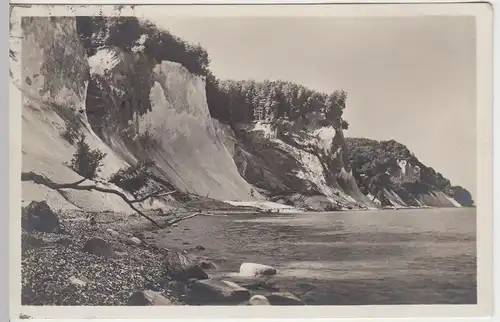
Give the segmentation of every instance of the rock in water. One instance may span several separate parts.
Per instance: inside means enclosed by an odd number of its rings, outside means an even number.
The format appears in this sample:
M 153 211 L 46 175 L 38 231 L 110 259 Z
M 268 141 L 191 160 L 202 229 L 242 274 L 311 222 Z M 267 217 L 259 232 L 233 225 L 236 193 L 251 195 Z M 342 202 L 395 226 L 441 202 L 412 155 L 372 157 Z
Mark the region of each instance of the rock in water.
M 255 276 L 269 276 L 276 275 L 277 272 L 276 269 L 270 266 L 254 263 L 243 263 L 240 267 L 240 273 L 239 271 L 240 276 L 248 276 L 246 277 Z
M 166 274 L 172 278 L 178 280 L 184 280 L 186 281 L 190 279 L 208 279 L 208 275 L 196 262 L 181 254 L 176 252 L 171 251 L 167 251 L 164 257 L 164 265 L 166 270 Z
M 197 264 L 203 269 L 209 270 L 212 269 L 217 269 L 217 268 L 214 263 L 208 260 L 204 259 L 201 259 L 197 261 Z
M 270 305 L 270 304 L 268 300 L 265 296 L 259 295 L 255 295 L 250 298 L 249 303 L 251 305 Z
M 22 228 L 28 231 L 37 231 L 49 233 L 58 233 L 61 231 L 59 219 L 56 213 L 49 206 L 46 201 L 36 202 L 38 201 L 32 201 L 28 206 L 22 209 Z
M 83 251 L 86 252 L 96 255 L 106 257 L 112 257 L 115 255 L 113 250 L 110 244 L 103 239 L 98 237 L 93 237 L 86 242 L 83 248 Z
M 128 300 L 127 305 L 132 306 L 161 306 L 172 305 L 171 301 L 166 298 L 159 293 L 151 290 L 140 291 L 134 292 Z
M 204 280 L 200 280 L 195 282 L 192 287 L 190 296 L 192 301 L 199 304 L 210 303 L 238 303 L 246 301 L 250 298 L 250 292 L 246 289 L 230 281 L 208 279 Z
M 304 305 L 304 303 L 298 298 L 293 294 L 289 292 L 275 292 L 267 296 L 268 302 L 272 305 Z

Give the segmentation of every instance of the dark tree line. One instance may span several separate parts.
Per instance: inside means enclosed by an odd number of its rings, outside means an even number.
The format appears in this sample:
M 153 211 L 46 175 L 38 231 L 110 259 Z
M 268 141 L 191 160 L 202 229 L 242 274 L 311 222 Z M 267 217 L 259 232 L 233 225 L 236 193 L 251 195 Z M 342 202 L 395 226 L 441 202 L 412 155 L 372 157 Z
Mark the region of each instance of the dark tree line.
M 278 119 L 285 119 L 291 121 L 299 121 L 306 123 L 312 119 L 310 115 L 315 115 L 317 119 L 325 125 L 329 125 L 338 119 L 345 130 L 348 126 L 348 123 L 340 119 L 346 106 L 347 93 L 340 89 L 329 94 L 321 93 L 298 84 L 281 80 L 257 82 L 252 80 L 237 81 L 229 80 L 217 80 L 211 73 L 207 78 L 207 98 L 212 116 L 226 123 L 245 123 L 256 120 L 274 121 Z

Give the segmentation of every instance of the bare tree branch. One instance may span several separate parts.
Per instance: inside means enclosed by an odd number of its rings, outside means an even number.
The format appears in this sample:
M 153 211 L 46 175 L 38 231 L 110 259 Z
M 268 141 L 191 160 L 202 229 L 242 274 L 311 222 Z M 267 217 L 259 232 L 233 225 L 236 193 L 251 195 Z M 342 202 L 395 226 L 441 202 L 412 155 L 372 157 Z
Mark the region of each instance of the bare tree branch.
M 146 215 L 134 206 L 132 201 L 127 198 L 125 194 L 116 190 L 107 188 L 100 187 L 93 185 L 78 185 L 86 179 L 81 180 L 74 183 L 64 184 L 59 184 L 54 182 L 48 178 L 38 174 L 31 172 L 25 173 L 23 172 L 21 176 L 21 181 L 32 181 L 38 184 L 41 184 L 53 189 L 64 189 L 85 190 L 87 191 L 94 190 L 107 193 L 111 193 L 116 195 L 122 198 L 129 206 L 131 208 L 140 215 L 148 220 L 152 223 L 157 227 L 161 229 L 164 227 L 148 216 Z M 168 226 L 171 225 L 169 222 Z
M 149 198 L 156 197 L 160 197 L 172 194 L 176 192 L 177 192 L 177 190 L 165 192 L 162 193 L 163 190 L 159 190 L 149 194 L 141 198 L 133 200 L 131 200 L 131 203 L 139 203 Z

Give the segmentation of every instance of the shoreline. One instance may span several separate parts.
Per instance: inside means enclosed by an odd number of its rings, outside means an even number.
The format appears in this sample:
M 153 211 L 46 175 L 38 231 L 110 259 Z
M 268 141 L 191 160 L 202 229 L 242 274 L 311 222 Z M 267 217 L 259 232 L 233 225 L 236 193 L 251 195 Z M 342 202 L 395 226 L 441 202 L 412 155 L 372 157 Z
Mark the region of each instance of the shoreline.
M 157 234 L 162 230 L 175 230 L 178 225 L 161 229 L 156 227 L 142 217 L 112 212 L 93 213 L 94 225 L 88 217 L 88 212 L 69 210 L 57 212 L 63 231 L 56 233 L 47 233 L 22 230 L 22 305 L 87 305 L 91 306 L 112 305 L 130 305 L 132 295 L 150 290 L 159 294 L 171 305 L 194 305 L 190 299 L 191 289 L 196 282 L 191 279 L 177 280 L 166 273 L 165 260 L 166 254 L 173 254 L 180 258 L 184 258 L 203 267 L 208 277 L 216 283 L 226 280 L 232 283 L 236 282 L 241 287 L 249 289 L 252 295 L 271 294 L 275 289 L 265 289 L 267 278 L 234 279 L 226 277 L 220 278 L 217 259 L 210 253 L 204 254 L 202 245 L 188 243 L 179 248 L 172 244 L 173 249 L 160 248 Z M 88 240 L 96 237 L 105 240 L 113 249 L 115 256 L 108 258 L 81 251 Z M 238 213 L 234 210 L 231 214 L 226 210 L 213 210 L 199 216 L 231 216 Z M 171 216 L 152 215 L 157 221 L 168 220 Z M 246 212 L 261 215 L 266 213 Z M 178 234 L 174 231 L 173 238 Z M 186 221 L 187 226 L 191 225 Z

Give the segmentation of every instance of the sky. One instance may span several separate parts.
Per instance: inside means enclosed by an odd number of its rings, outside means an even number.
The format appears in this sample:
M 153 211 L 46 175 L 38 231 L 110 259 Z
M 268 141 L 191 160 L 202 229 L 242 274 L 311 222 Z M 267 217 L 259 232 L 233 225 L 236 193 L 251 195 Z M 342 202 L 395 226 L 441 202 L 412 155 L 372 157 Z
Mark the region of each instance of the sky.
M 351 126 L 344 134 L 348 137 L 364 137 L 379 140 L 393 139 L 407 146 L 423 163 L 441 173 L 455 185 L 464 186 L 475 198 L 476 188 L 476 91 L 475 22 L 474 17 L 423 16 L 419 17 L 164 17 L 152 15 L 147 18 L 188 42 L 201 44 L 208 52 L 211 59 L 210 69 L 220 79 L 280 79 L 295 82 L 322 92 L 330 92 L 342 88 L 349 94 L 344 116 Z

